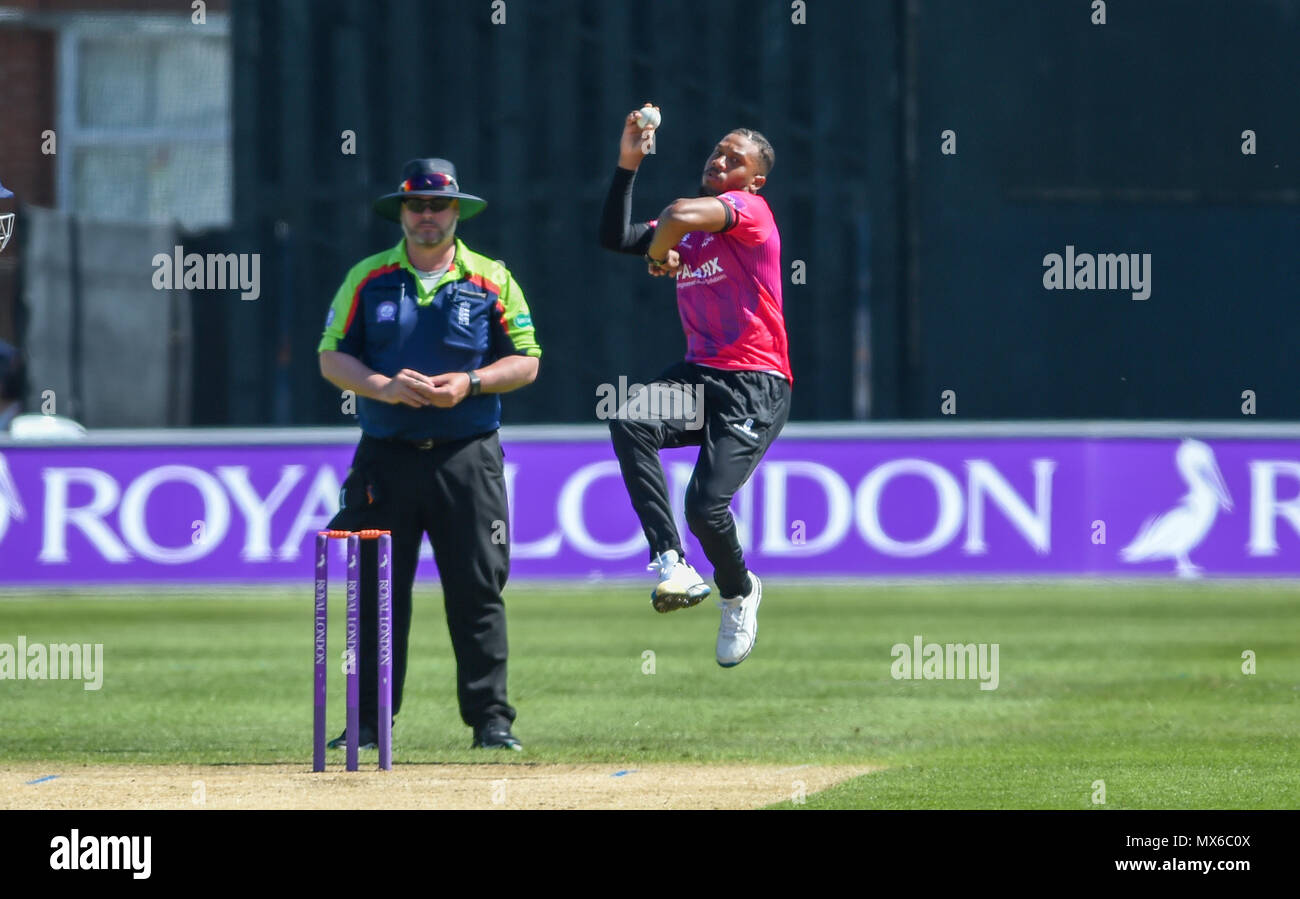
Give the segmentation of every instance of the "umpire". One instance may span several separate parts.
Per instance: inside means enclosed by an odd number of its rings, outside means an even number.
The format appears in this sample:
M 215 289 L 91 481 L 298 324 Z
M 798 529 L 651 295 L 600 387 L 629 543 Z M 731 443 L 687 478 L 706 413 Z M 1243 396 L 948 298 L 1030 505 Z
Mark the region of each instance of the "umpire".
M 340 509 L 330 528 L 391 530 L 393 554 L 393 714 L 401 709 L 412 611 L 412 590 L 423 534 L 431 540 L 442 583 L 447 620 L 456 661 L 460 714 L 474 732 L 473 748 L 522 749 L 510 728 L 517 714 L 507 701 L 507 633 L 502 591 L 508 577 L 507 501 L 498 431 L 501 395 L 532 383 L 537 376 L 540 353 L 526 300 L 517 282 L 501 264 L 472 251 L 455 235 L 457 223 L 482 211 L 486 201 L 460 190 L 453 164 L 440 158 L 408 161 L 397 191 L 379 198 L 372 208 L 383 218 L 400 223 L 405 237 L 394 248 L 366 258 L 350 270 L 331 304 L 318 350 L 321 374 L 339 388 L 355 392 L 362 436 L 341 492 Z M 377 738 L 377 626 L 376 541 L 362 541 L 362 596 L 360 745 L 372 748 Z M 330 747 L 343 745 L 342 735 Z

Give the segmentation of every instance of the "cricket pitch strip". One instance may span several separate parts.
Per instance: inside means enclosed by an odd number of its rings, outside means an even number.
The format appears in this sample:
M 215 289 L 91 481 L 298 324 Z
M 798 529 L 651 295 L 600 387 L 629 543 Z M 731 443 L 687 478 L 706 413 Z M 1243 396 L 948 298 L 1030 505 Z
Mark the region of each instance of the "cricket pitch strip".
M 0 809 L 658 809 L 753 809 L 780 802 L 795 801 L 849 779 L 882 769 L 875 765 L 819 766 L 707 764 L 399 764 L 390 773 L 371 769 L 347 774 L 339 764 L 322 773 L 311 773 L 309 765 L 83 765 L 60 763 L 0 765 Z

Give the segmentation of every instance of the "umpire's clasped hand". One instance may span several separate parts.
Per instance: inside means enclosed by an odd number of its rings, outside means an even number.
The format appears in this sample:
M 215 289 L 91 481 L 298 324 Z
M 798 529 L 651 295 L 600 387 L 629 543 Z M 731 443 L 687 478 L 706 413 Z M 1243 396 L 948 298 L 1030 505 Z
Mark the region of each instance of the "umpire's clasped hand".
M 400 403 L 419 408 L 431 405 L 441 406 L 454 405 L 438 402 L 432 380 L 419 372 L 409 369 L 402 369 L 380 390 L 379 399 L 390 404 Z
M 427 380 L 432 389 L 430 393 L 432 404 L 440 408 L 449 408 L 455 406 L 469 395 L 471 380 L 468 374 L 464 372 L 450 372 L 433 376 Z

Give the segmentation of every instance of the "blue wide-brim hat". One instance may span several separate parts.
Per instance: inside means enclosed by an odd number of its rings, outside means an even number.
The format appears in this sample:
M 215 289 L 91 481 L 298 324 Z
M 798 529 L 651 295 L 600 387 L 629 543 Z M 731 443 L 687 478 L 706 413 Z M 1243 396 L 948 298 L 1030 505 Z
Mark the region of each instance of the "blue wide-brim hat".
M 448 160 L 436 158 L 410 160 L 402 170 L 402 180 L 396 192 L 382 196 L 374 202 L 373 209 L 381 218 L 400 223 L 400 209 L 402 201 L 410 197 L 441 197 L 459 199 L 459 220 L 469 219 L 483 210 L 487 204 L 482 198 L 460 191 L 456 176 L 455 166 Z
M 14 196 L 12 192 L 4 188 L 2 184 L 0 184 L 0 198 L 8 198 Z

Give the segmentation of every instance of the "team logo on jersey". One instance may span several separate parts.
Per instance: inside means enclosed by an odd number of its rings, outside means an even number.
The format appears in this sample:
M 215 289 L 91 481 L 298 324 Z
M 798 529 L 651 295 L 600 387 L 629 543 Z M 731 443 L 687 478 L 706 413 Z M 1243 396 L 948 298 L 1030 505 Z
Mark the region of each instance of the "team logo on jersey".
M 325 321 L 325 327 L 327 328 L 331 326 L 334 321 L 335 317 L 335 311 L 332 306 L 328 311 Z
M 395 320 L 397 313 L 397 306 L 394 302 L 386 301 L 378 305 L 376 312 L 377 321 L 384 322 Z
M 692 269 L 684 265 L 679 270 L 678 279 L 686 279 L 705 278 L 717 275 L 723 275 L 724 271 L 719 262 L 719 257 L 713 257 L 712 259 L 702 262 L 699 267 Z
M 515 319 L 515 325 L 521 328 L 531 326 L 531 316 L 528 314 L 518 314 Z

